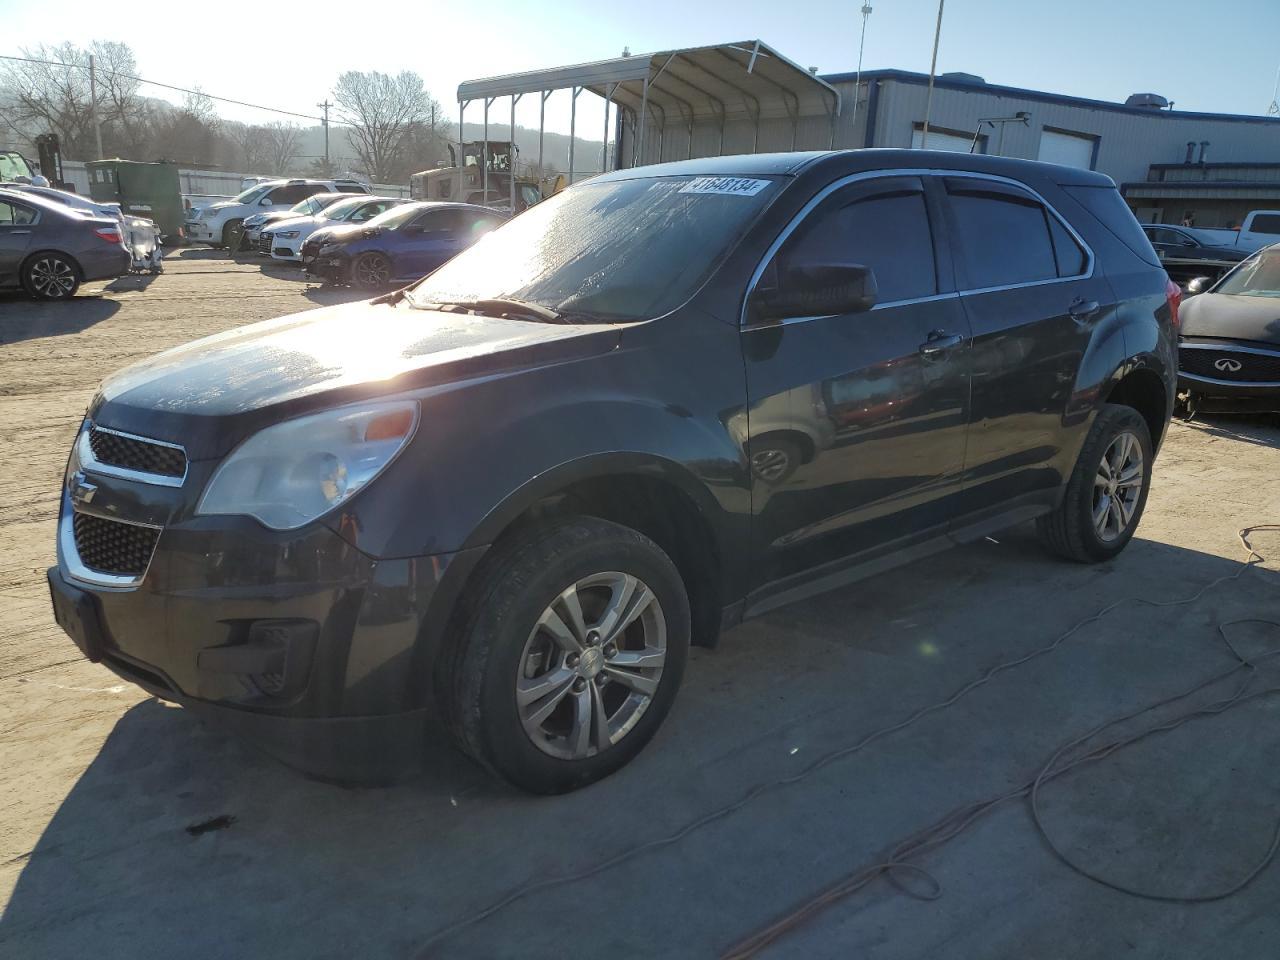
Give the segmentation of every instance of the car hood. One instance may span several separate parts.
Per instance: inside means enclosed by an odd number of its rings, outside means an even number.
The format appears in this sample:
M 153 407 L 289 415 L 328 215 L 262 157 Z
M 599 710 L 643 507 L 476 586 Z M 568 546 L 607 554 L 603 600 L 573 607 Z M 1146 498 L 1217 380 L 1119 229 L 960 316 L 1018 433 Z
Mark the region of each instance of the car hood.
M 307 216 L 305 217 L 293 217 L 285 219 L 274 220 L 270 222 L 270 227 L 272 232 L 279 232 L 283 230 L 305 228 L 314 226 L 315 220 L 311 217 Z
M 341 243 L 355 239 L 363 235 L 367 229 L 375 231 L 383 229 L 378 227 L 370 227 L 366 224 L 334 224 L 319 228 L 312 236 L 324 243 Z
M 1208 292 L 1189 298 L 1180 309 L 1181 331 L 1184 336 L 1244 340 L 1280 345 L 1280 297 L 1267 297 L 1226 295 Z
M 542 323 L 413 309 L 406 305 L 368 301 L 319 309 L 246 326 L 176 348 L 118 372 L 103 383 L 88 412 L 92 419 L 114 429 L 184 444 L 192 460 L 221 456 L 240 440 L 269 423 L 325 407 L 416 389 L 448 389 L 473 378 L 513 374 L 525 369 L 606 352 L 618 345 L 617 327 Z

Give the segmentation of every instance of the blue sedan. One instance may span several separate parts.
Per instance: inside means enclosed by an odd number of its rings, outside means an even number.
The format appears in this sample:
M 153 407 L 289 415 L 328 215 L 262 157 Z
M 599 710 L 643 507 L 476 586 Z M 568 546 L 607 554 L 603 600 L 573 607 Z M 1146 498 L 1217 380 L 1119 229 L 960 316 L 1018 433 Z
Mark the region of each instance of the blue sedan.
M 464 203 L 414 202 L 398 206 L 361 225 L 327 227 L 317 231 L 308 238 L 302 249 L 302 262 L 307 273 L 330 283 L 344 283 L 367 289 L 377 289 L 393 283 L 409 283 L 430 273 L 505 220 L 504 215 L 489 208 Z

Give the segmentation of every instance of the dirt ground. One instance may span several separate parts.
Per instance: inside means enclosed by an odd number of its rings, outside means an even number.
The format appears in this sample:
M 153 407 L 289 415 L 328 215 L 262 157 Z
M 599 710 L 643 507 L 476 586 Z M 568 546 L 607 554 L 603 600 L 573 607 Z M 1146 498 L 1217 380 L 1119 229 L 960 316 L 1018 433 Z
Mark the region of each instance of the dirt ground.
M 82 660 L 50 615 L 43 569 L 53 562 L 57 490 L 69 444 L 98 380 L 117 366 L 201 335 L 355 296 L 306 287 L 293 271 L 195 249 L 171 260 L 164 276 L 93 285 L 70 304 L 40 306 L 0 293 L 0 701 L 0 956 L 27 959 L 77 957 L 714 957 L 958 807 L 1016 789 L 1036 773 L 1060 744 L 1115 716 L 1161 700 L 1233 665 L 1218 629 L 1248 658 L 1280 646 L 1280 602 L 1280 532 L 1254 535 L 1264 561 L 1242 573 L 1238 528 L 1280 521 L 1280 430 L 1273 421 L 1222 418 L 1171 427 L 1139 536 L 1116 562 L 1086 568 L 1048 558 L 1023 528 L 778 612 L 728 633 L 717 650 L 695 650 L 676 710 L 642 757 L 610 780 L 565 798 L 530 798 L 499 787 L 443 745 L 433 749 L 427 775 L 394 788 L 346 789 L 305 780 Z M 941 887 L 937 900 L 909 897 L 881 877 L 812 917 L 763 953 L 774 957 L 964 958 L 1262 957 L 1280 954 L 1280 864 L 1272 864 L 1238 894 L 1203 905 L 1138 899 L 1082 877 L 1052 854 L 1022 799 L 1013 799 L 917 861 Z M 1110 881 L 1172 896 L 1225 890 L 1247 875 L 1274 840 L 1280 801 L 1280 698 L 1261 696 L 1223 714 L 1215 710 L 1244 672 L 1125 727 L 1129 731 L 1197 705 L 1201 716 L 1046 784 L 1041 802 L 1045 828 L 1071 858 Z M 1130 597 L 1049 652 L 999 674 L 907 727 L 812 769 L 813 763 L 954 694 L 990 667 L 1042 648 L 1084 619 Z M 1280 686 L 1280 665 L 1262 664 L 1254 683 Z M 710 819 L 762 785 L 809 771 Z M 903 885 L 928 893 L 929 879 L 902 874 Z

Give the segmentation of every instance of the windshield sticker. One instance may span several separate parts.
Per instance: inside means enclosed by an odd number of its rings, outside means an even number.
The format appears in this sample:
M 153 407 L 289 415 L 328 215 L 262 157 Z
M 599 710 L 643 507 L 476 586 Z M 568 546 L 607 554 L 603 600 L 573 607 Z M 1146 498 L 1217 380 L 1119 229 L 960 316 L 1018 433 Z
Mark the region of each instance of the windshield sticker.
M 692 180 L 677 192 L 684 194 L 711 194 L 749 196 L 755 196 L 772 182 L 768 180 L 733 177 L 700 177 Z

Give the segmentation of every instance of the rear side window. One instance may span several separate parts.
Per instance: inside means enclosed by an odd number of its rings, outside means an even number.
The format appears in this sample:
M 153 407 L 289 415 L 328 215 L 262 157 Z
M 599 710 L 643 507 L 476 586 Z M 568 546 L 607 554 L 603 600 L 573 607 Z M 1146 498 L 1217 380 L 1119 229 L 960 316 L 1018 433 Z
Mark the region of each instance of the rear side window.
M 978 180 L 950 178 L 946 181 L 954 222 L 958 251 L 967 269 L 967 287 L 977 289 L 1059 278 L 1058 258 L 1048 224 L 1052 218 L 1038 201 L 1023 192 Z M 1062 252 L 1069 262 L 1070 248 Z
M 1134 253 L 1150 265 L 1160 266 L 1160 260 L 1134 216 L 1114 187 L 1065 185 L 1061 188 L 1080 204 L 1110 232 Z
M 1280 234 L 1280 214 L 1259 214 L 1254 217 L 1250 227 L 1248 231 L 1253 232 L 1273 235 Z
M 840 261 L 866 265 L 874 271 L 880 303 L 931 296 L 938 292 L 935 261 L 929 221 L 923 192 L 919 189 L 891 190 L 867 194 L 864 186 L 852 193 L 838 194 L 807 217 L 799 233 L 791 238 L 781 254 L 788 262 L 819 262 L 837 257 Z
M 1057 217 L 1046 211 L 1046 219 L 1049 226 L 1051 239 L 1054 249 L 1059 277 L 1066 278 L 1080 276 L 1086 272 L 1088 264 L 1088 257 L 1086 252 L 1068 231 Z
M 29 225 L 35 222 L 35 214 L 33 209 L 20 204 L 0 200 L 0 226 L 20 226 Z

